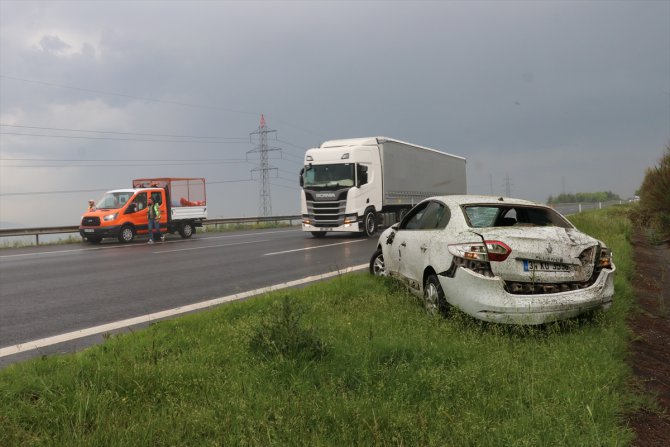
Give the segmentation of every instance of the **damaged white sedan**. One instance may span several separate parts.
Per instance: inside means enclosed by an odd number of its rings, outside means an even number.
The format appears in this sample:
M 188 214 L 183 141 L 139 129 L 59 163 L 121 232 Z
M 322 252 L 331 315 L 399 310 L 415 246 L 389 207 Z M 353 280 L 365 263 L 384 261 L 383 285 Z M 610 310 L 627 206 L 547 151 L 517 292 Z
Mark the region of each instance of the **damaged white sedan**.
M 389 275 L 403 281 L 413 293 L 423 297 L 427 311 L 446 313 L 449 306 L 454 306 L 474 317 L 485 321 L 514 324 L 539 324 L 573 317 L 592 310 L 609 308 L 612 303 L 614 266 L 611 253 L 604 243 L 581 232 L 559 213 L 548 207 L 525 200 L 479 196 L 441 196 L 426 199 L 411 209 L 401 222 L 387 229 L 381 234 L 376 251 L 370 261 L 370 272 L 376 275 Z

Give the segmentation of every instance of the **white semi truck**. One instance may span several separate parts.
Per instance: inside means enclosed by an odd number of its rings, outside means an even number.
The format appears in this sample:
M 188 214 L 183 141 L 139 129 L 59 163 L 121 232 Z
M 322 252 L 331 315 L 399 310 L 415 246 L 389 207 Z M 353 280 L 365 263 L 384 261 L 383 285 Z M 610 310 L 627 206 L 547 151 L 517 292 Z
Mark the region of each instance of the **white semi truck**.
M 428 196 L 466 193 L 466 158 L 384 137 L 362 138 L 325 141 L 319 148 L 313 148 L 306 151 L 303 168 L 300 172 L 302 228 L 316 237 L 322 237 L 328 232 L 362 232 L 371 237 L 379 227 L 391 225 L 400 220 L 412 206 Z

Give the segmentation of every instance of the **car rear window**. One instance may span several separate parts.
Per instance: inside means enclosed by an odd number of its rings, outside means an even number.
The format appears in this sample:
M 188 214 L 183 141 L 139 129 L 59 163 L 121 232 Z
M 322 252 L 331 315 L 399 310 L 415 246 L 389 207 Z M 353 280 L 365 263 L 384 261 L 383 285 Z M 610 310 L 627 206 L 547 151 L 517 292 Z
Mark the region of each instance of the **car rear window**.
M 572 228 L 572 225 L 558 213 L 548 208 L 528 206 L 516 206 L 507 204 L 505 205 L 469 205 L 463 206 L 464 213 L 469 226 L 476 228 L 516 226 L 554 226 L 564 228 Z

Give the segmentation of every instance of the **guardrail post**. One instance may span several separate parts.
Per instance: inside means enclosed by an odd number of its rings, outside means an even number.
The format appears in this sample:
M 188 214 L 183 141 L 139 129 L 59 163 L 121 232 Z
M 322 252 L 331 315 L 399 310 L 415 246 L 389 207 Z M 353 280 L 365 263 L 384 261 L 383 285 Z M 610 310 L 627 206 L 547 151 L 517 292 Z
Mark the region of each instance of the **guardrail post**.
M 39 245 L 39 234 L 37 234 L 35 235 L 36 239 L 36 245 Z
M 599 209 L 602 209 L 602 202 L 599 202 Z
M 578 212 L 581 213 L 582 211 L 582 205 L 580 202 L 578 205 Z

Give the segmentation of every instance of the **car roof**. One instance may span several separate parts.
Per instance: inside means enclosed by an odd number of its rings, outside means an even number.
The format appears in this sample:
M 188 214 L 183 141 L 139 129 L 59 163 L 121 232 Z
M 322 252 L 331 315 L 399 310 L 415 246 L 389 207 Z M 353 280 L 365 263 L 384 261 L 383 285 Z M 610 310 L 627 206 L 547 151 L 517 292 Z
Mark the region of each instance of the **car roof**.
M 478 195 L 446 195 L 442 196 L 435 196 L 428 199 L 436 199 L 441 201 L 450 206 L 472 205 L 476 204 L 493 205 L 514 205 L 537 206 L 547 207 L 546 205 L 523 199 L 496 196 Z

